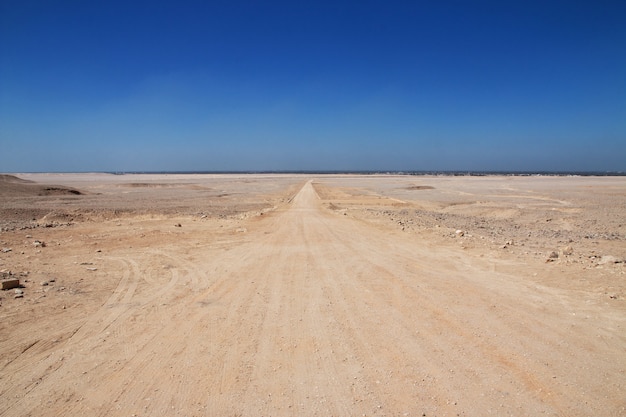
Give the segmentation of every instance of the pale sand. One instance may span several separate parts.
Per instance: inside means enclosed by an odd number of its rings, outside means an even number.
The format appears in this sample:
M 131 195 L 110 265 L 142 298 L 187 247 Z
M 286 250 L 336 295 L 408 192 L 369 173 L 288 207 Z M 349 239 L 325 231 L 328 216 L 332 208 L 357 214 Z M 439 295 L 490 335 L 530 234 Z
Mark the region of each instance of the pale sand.
M 626 411 L 626 268 L 620 261 L 626 258 L 626 177 L 435 177 L 387 176 L 19 174 L 37 185 L 0 181 L 0 248 L 0 268 L 22 278 L 24 298 L 14 299 L 14 289 L 0 293 L 0 415 L 213 416 L 353 416 L 484 416 L 489 415 L 624 416 Z M 62 187 L 81 191 L 83 195 L 73 194 Z

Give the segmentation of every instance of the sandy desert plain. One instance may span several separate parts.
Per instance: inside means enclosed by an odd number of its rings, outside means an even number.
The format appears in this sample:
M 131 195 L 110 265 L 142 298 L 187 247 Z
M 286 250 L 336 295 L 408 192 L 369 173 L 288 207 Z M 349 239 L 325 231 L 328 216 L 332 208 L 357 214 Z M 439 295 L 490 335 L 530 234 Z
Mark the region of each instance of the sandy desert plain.
M 0 416 L 626 416 L 626 177 L 337 175 L 236 174 L 16 174 L 0 176 L 0 267 L 3 279 L 18 278 L 22 287 L 0 291 Z

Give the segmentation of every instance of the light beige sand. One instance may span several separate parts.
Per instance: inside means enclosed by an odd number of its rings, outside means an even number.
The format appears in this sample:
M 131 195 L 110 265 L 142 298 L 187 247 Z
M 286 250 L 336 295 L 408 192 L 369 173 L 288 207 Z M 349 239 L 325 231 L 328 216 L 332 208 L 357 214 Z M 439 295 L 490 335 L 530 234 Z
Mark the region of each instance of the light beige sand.
M 14 290 L 0 292 L 0 415 L 205 416 L 364 416 L 535 416 L 624 416 L 626 407 L 626 264 L 626 177 L 452 177 L 243 175 L 172 175 L 30 174 L 18 176 L 36 184 L 18 183 L 9 177 L 0 182 L 0 248 L 0 269 L 22 278 L 24 298 L 14 299 Z

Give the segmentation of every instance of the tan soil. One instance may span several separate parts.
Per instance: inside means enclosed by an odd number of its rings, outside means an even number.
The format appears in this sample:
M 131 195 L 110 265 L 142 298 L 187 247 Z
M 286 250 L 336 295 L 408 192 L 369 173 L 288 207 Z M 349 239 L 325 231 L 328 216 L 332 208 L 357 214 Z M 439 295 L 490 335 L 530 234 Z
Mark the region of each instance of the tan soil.
M 0 291 L 0 415 L 181 416 L 487 416 L 626 416 L 626 205 L 626 177 L 456 177 L 364 176 L 23 174 L 24 183 L 7 176 L 0 181 L 0 249 L 0 268 L 5 276 L 21 277 L 25 297 L 14 299 L 14 290 Z M 55 190 L 45 195 L 30 191 L 36 186 Z

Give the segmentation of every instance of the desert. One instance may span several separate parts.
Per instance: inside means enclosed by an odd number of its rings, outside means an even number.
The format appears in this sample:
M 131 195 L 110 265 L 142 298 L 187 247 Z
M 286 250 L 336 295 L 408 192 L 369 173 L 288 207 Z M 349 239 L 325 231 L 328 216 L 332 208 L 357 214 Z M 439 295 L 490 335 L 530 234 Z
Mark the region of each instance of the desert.
M 90 415 L 97 416 L 625 416 L 626 407 L 626 176 L 470 176 L 370 174 L 183 174 L 28 173 L 0 175 L 0 269 L 3 282 L 19 282 L 0 292 L 0 416 Z

